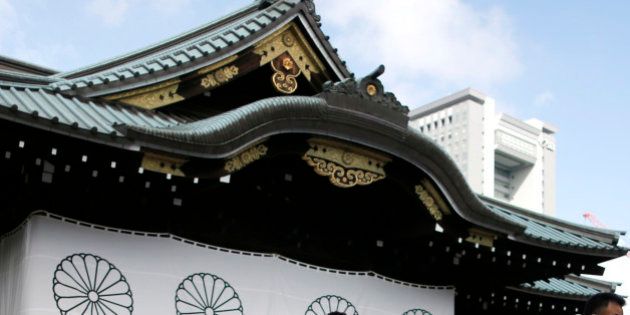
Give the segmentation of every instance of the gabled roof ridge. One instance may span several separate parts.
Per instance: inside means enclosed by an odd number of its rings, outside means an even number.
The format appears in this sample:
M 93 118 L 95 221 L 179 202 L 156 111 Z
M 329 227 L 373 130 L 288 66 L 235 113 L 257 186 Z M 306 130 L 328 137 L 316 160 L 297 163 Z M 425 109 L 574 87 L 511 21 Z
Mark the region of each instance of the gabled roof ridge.
M 614 292 L 617 283 L 612 282 L 595 280 L 573 274 L 570 274 L 562 278 L 554 277 L 537 280 L 521 284 L 517 286 L 508 286 L 506 289 L 556 298 L 560 298 L 585 301 L 593 294 L 600 292 Z
M 6 56 L 0 55 L 0 64 L 8 64 L 13 66 L 17 66 L 21 68 L 25 68 L 29 70 L 33 70 L 38 72 L 42 72 L 44 76 L 47 75 L 52 75 L 59 72 L 59 71 L 38 65 Z
M 502 208 L 516 214 L 525 216 L 529 219 L 538 221 L 547 225 L 562 229 L 568 232 L 572 232 L 586 236 L 596 237 L 610 239 L 612 245 L 615 245 L 620 236 L 625 234 L 625 231 L 607 229 L 592 227 L 568 221 L 513 205 L 506 202 L 482 195 L 477 195 L 484 203 L 488 203 Z
M 0 82 L 12 85 L 14 84 L 21 85 L 35 86 L 45 88 L 51 83 L 55 82 L 56 80 L 47 76 L 16 71 L 3 69 L 0 69 Z
M 564 277 L 565 280 L 582 285 L 592 287 L 605 289 L 610 291 L 614 291 L 616 287 L 622 284 L 621 282 L 614 282 L 601 279 L 597 279 L 582 275 L 569 274 Z
M 59 81 L 50 84 L 50 87 L 58 91 L 69 91 L 68 93 L 92 97 L 115 93 L 170 79 L 203 67 L 245 49 L 256 41 L 295 19 L 302 25 L 330 64 L 337 77 L 342 78 L 350 75 L 344 61 L 340 59 L 335 48 L 331 46 L 327 36 L 323 34 L 312 0 L 276 0 L 272 2 L 257 2 L 258 6 L 250 6 L 219 21 L 197 29 L 164 44 L 143 50 L 128 58 L 120 57 L 110 62 L 58 76 Z
M 254 2 L 248 6 L 234 12 L 225 15 L 215 20 L 185 32 L 179 34 L 167 39 L 119 56 L 91 65 L 67 72 L 55 74 L 55 77 L 70 79 L 99 72 L 109 68 L 113 68 L 131 61 L 147 56 L 164 49 L 172 48 L 188 40 L 202 35 L 207 32 L 233 22 L 251 13 L 260 9 L 258 3 Z
M 24 86 L 0 82 L 0 119 L 15 121 L 23 123 L 27 121 L 28 125 L 80 138 L 84 138 L 103 143 L 121 143 L 126 141 L 116 131 L 114 126 L 118 124 L 136 124 L 142 126 L 165 127 L 187 122 L 191 119 L 180 115 L 167 114 L 130 106 L 115 102 L 99 100 L 94 100 L 80 96 L 66 95 L 52 91 L 41 86 Z

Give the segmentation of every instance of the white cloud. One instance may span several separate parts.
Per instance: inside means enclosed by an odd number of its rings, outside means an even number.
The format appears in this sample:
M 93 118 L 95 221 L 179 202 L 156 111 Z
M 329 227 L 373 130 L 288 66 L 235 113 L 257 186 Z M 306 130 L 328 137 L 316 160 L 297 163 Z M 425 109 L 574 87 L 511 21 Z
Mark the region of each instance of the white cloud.
M 552 92 L 548 91 L 545 91 L 535 96 L 534 100 L 534 104 L 540 107 L 545 106 L 551 104 L 555 101 L 555 96 Z
M 116 26 L 120 25 L 123 21 L 126 14 L 129 8 L 129 4 L 128 0 L 92 0 L 86 4 L 86 8 L 87 12 L 98 17 L 108 26 Z
M 333 44 L 339 47 L 341 56 L 354 63 L 377 65 L 381 63 L 385 64 L 388 73 L 395 73 L 395 77 L 388 88 L 392 90 L 396 85 L 422 78 L 430 80 L 436 84 L 462 87 L 469 86 L 485 89 L 513 78 L 521 72 L 522 66 L 518 56 L 517 46 L 511 31 L 510 18 L 500 8 L 477 9 L 458 0 L 400 0 L 395 2 L 376 0 L 317 1 L 326 28 L 332 29 L 331 35 Z
M 10 35 L 15 29 L 17 24 L 17 16 L 15 11 L 9 0 L 0 0 L 0 49 L 4 46 L 6 36 Z

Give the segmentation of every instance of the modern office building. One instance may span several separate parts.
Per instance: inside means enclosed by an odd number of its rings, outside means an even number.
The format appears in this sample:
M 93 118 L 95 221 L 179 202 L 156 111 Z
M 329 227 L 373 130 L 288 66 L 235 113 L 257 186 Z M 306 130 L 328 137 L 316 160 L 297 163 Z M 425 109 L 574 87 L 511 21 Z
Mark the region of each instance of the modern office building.
M 512 203 L 517 206 L 553 215 L 555 211 L 555 163 L 556 157 L 555 138 L 556 128 L 537 119 L 523 121 L 502 113 L 496 113 L 495 100 L 472 89 L 466 89 L 413 110 L 410 114 L 410 124 L 431 138 L 450 154 L 474 191 L 483 195 Z

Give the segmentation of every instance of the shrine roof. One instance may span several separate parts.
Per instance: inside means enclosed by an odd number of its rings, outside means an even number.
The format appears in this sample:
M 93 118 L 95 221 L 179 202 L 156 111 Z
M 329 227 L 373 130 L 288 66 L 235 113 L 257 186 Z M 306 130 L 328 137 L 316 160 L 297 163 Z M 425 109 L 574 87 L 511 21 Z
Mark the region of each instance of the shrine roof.
M 619 239 L 625 232 L 590 227 L 566 221 L 550 216 L 514 206 L 503 202 L 486 197 L 480 196 L 481 200 L 490 211 L 499 215 L 513 222 L 517 223 L 526 227 L 523 234 L 516 236 L 517 239 L 529 243 L 535 243 L 540 244 L 544 243 L 551 244 L 560 249 L 573 250 L 602 254 L 606 253 L 613 257 L 623 255 L 629 249 L 616 245 Z
M 58 71 L 23 61 L 19 60 L 9 57 L 0 55 L 0 70 L 8 70 L 21 73 L 37 75 L 46 76 L 52 75 L 57 73 Z
M 602 292 L 614 292 L 618 283 L 594 279 L 582 276 L 571 274 L 561 278 L 551 278 L 544 280 L 539 280 L 532 283 L 525 283 L 511 289 L 521 291 L 559 298 L 582 300 L 586 300 L 594 294 Z
M 233 109 L 218 115 L 198 120 L 183 116 L 127 106 L 113 101 L 103 101 L 77 96 L 71 96 L 37 87 L 26 88 L 14 83 L 0 83 L 0 117 L 45 129 L 94 141 L 98 136 L 102 142 L 117 138 L 133 145 L 201 158 L 214 159 L 227 157 L 261 139 L 283 133 L 300 133 L 331 136 L 363 144 L 393 155 L 416 165 L 433 176 L 455 197 L 459 215 L 467 221 L 506 235 L 515 241 L 566 252 L 605 257 L 622 256 L 628 250 L 616 244 L 622 232 L 587 227 L 540 214 L 474 194 L 448 154 L 432 141 L 399 118 L 406 115 L 407 109 L 398 102 L 393 94 L 385 92 L 376 77 L 383 71 L 380 67 L 374 73 L 359 81 L 349 80 L 327 86 L 322 93 L 315 96 L 286 96 L 267 98 Z M 366 94 L 365 88 L 370 85 L 377 90 L 376 94 Z
M 328 41 L 319 28 L 319 17 L 315 13 L 313 1 L 291 0 L 278 0 L 276 1 L 258 1 L 234 13 L 190 31 L 137 51 L 91 66 L 68 72 L 56 74 L 52 77 L 58 80 L 49 85 L 57 91 L 88 96 L 97 96 L 135 88 L 176 77 L 214 63 L 238 52 L 248 47 L 264 36 L 273 32 L 294 19 L 300 20 L 312 38 L 316 38 L 320 52 L 325 52 L 337 69 L 342 77 L 350 75 L 347 70 Z
M 171 126 L 190 121 L 190 119 L 177 115 L 169 115 L 110 102 L 102 102 L 74 96 L 68 96 L 38 87 L 30 87 L 26 88 L 20 84 L 1 83 L 0 88 L 0 115 L 10 120 L 22 120 L 26 117 L 30 117 L 29 124 L 52 130 L 68 127 L 71 129 L 89 131 L 93 134 L 121 135 L 113 128 L 117 124 L 125 124 L 138 126 L 162 128 Z

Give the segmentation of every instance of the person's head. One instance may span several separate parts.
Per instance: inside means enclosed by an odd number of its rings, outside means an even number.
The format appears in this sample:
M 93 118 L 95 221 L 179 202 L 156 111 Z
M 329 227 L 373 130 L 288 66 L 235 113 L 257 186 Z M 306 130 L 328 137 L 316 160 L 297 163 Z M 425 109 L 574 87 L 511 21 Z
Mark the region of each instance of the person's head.
M 583 315 L 623 315 L 623 311 L 622 307 L 626 304 L 624 298 L 616 294 L 612 293 L 599 293 L 590 297 L 586 303 Z

